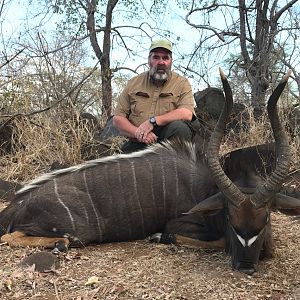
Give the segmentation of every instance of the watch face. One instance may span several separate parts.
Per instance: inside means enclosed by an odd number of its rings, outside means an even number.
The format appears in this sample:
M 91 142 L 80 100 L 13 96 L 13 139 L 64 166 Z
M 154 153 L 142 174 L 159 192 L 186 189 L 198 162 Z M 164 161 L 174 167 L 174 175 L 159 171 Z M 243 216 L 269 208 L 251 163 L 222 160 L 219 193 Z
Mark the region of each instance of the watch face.
M 157 123 L 156 122 L 155 118 L 153 117 L 150 118 L 150 123 L 153 124 Z

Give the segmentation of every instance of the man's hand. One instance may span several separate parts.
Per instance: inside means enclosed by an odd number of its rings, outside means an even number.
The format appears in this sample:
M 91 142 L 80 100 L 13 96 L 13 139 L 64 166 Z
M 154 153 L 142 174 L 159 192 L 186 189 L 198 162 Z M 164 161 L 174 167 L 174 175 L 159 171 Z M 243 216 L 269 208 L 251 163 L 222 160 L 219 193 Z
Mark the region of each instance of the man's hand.
M 148 144 L 149 144 L 153 143 L 157 141 L 157 136 L 152 132 L 153 128 L 153 125 L 147 120 L 146 120 L 138 127 L 135 133 L 135 136 L 138 141 L 141 142 Z
M 144 135 L 142 142 L 143 142 L 147 144 L 151 144 L 156 142 L 157 141 L 157 137 L 153 132 L 149 132 L 145 137 Z

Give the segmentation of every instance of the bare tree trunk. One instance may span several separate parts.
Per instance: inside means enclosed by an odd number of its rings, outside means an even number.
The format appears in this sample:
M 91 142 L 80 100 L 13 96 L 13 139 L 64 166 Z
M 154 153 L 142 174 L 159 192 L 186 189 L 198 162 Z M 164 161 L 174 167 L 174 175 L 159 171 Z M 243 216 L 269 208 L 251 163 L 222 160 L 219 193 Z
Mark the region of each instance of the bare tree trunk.
M 256 0 L 255 7 L 257 13 L 256 18 L 256 25 L 255 38 L 251 34 L 251 29 L 249 26 L 247 18 L 247 9 L 244 0 L 239 0 L 240 26 L 240 37 L 241 53 L 243 57 L 244 63 L 243 67 L 251 84 L 251 102 L 258 116 L 260 115 L 265 105 L 266 93 L 269 86 L 269 69 L 273 66 L 269 65 L 272 63 L 272 53 L 274 46 L 274 41 L 275 37 L 278 32 L 278 20 L 282 13 L 294 4 L 297 0 L 290 1 L 280 10 L 276 12 L 277 1 L 274 1 L 270 8 L 270 0 Z M 251 60 L 250 58 L 249 50 L 246 46 L 246 41 L 250 39 L 250 40 L 253 45 L 253 55 Z M 268 20 L 268 14 L 270 15 Z
M 111 116 L 112 106 L 112 86 L 111 82 L 112 78 L 112 74 L 110 66 L 110 60 L 111 38 L 111 34 L 112 14 L 114 8 L 118 2 L 118 0 L 109 0 L 107 4 L 106 17 L 106 24 L 104 32 L 103 47 L 103 54 L 100 62 L 102 70 L 102 91 L 103 95 L 102 104 L 102 114 L 106 114 L 108 118 Z
M 251 60 L 248 51 L 249 51 L 246 47 L 246 33 L 251 28 L 247 27 L 247 12 L 244 0 L 239 0 L 240 8 L 240 18 L 241 34 L 240 38 L 245 70 L 248 78 L 251 84 L 251 102 L 258 115 L 262 112 L 265 105 L 264 101 L 265 101 L 266 92 L 269 86 L 268 74 L 268 70 L 270 59 L 274 36 L 270 37 L 270 23 L 267 18 L 267 12 L 269 1 L 267 0 L 263 1 L 259 0 L 256 1 L 256 10 L 257 10 L 255 38 L 253 40 L 254 47 L 253 50 L 253 56 Z
M 101 68 L 102 92 L 102 105 L 101 109 L 102 111 L 102 115 L 108 118 L 111 116 L 112 110 L 112 84 L 111 82 L 112 78 L 112 74 L 110 66 L 111 30 L 112 14 L 114 8 L 118 2 L 118 0 L 110 0 L 107 2 L 106 17 L 106 25 L 104 29 L 104 34 L 102 52 L 99 45 L 96 34 L 95 21 L 95 16 L 94 18 L 97 3 L 99 1 L 93 0 L 88 3 L 88 8 L 87 27 L 90 34 L 90 38 L 91 44 L 96 55 L 100 62 Z

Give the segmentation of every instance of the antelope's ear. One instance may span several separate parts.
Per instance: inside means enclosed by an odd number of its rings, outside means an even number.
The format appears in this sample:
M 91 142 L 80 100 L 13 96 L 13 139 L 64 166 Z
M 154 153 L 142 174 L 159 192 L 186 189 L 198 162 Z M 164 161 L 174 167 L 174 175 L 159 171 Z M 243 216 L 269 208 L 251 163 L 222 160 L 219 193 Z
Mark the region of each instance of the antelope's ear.
M 224 197 L 221 192 L 211 196 L 200 202 L 191 209 L 186 213 L 183 214 L 191 214 L 197 212 L 201 212 L 207 214 L 213 214 L 217 212 L 223 208 L 224 206 Z
M 300 215 L 300 199 L 299 199 L 285 195 L 278 193 L 277 192 L 273 206 L 274 209 L 278 209 L 281 212 L 288 215 Z

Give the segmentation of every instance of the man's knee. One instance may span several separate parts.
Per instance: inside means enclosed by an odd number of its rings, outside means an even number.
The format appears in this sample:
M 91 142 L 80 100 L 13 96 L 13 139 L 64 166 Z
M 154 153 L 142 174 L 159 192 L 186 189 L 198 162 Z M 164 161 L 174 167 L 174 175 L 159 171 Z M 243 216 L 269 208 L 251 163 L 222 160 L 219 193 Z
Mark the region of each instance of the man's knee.
M 193 136 L 193 133 L 191 129 L 186 122 L 178 120 L 179 121 L 174 121 L 165 126 L 164 130 L 162 131 L 160 135 L 160 139 L 169 139 L 177 137 L 188 140 L 192 140 Z

